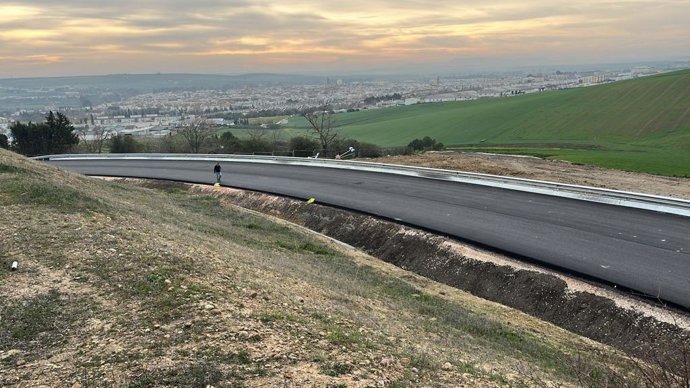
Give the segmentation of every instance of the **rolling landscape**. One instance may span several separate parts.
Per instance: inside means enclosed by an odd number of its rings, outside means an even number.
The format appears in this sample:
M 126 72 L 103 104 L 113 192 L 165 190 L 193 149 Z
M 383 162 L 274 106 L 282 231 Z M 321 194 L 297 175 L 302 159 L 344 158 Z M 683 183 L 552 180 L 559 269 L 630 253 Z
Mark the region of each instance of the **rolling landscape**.
M 498 388 L 690 388 L 690 90 L 689 1 L 668 0 L 550 1 L 401 1 L 145 0 L 134 2 L 67 0 L 60 2 L 7 0 L 0 3 L 0 387 L 248 388 L 392 388 L 415 387 Z
M 414 139 L 429 136 L 443 143 L 450 149 L 459 150 L 530 155 L 624 170 L 683 177 L 690 176 L 690 72 L 688 70 L 592 87 L 472 101 L 427 104 L 338 114 L 335 118 L 335 124 L 346 137 L 386 147 L 404 146 Z M 298 129 L 306 129 L 306 123 L 298 121 L 290 124 Z

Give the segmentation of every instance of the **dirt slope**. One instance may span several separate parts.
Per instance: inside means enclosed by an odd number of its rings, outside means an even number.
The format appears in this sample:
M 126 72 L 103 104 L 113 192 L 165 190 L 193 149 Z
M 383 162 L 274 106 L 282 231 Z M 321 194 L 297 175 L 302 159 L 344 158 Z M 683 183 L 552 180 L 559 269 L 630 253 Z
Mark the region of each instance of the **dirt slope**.
M 563 161 L 556 161 L 537 158 L 506 155 L 474 153 L 448 152 L 428 152 L 420 155 L 383 157 L 369 160 L 374 162 L 407 165 L 500 175 L 604 188 L 680 198 L 690 200 L 690 178 L 676 178 L 579 165 Z
M 245 386 L 569 386 L 588 381 L 603 385 L 638 379 L 630 361 L 610 349 L 528 316 L 420 277 L 296 227 L 230 206 L 223 206 L 214 196 L 190 194 L 174 186 L 159 191 L 81 177 L 0 150 L 0 371 L 0 386 Z M 12 261 L 19 261 L 19 271 L 9 271 Z

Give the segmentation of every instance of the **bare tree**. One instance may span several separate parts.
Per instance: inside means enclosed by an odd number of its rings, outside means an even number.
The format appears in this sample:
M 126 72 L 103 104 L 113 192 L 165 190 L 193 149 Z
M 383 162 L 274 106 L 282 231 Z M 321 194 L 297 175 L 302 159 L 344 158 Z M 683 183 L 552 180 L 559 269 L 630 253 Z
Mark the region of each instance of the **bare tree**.
M 320 144 L 324 152 L 328 153 L 336 139 L 338 138 L 338 134 L 334 127 L 334 120 L 327 106 L 324 106 L 316 111 L 303 113 L 302 116 L 306 119 L 315 135 L 318 137 Z
M 98 126 L 94 126 L 90 131 L 86 129 L 81 129 L 78 131 L 78 135 L 81 141 L 80 144 L 83 144 L 87 152 L 92 153 L 102 153 L 103 145 L 108 139 L 112 137 L 112 131 L 104 127 Z
M 190 152 L 195 153 L 199 153 L 199 151 L 204 144 L 213 137 L 214 132 L 206 120 L 202 118 L 197 118 L 188 122 L 186 126 L 179 130 L 178 133 L 184 138 Z
M 246 132 L 249 137 L 250 142 L 261 142 L 263 139 L 268 133 L 268 129 L 264 127 L 259 126 L 259 127 L 252 128 L 248 128 L 247 127 Z

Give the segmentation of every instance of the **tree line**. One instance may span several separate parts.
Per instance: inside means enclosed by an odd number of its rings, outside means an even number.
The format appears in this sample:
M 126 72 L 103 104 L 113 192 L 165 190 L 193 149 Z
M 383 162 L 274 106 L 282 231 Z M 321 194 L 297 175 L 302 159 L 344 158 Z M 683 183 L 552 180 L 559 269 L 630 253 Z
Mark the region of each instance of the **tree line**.
M 25 124 L 24 123 L 16 122 L 10 125 L 10 129 L 13 140 L 10 146 L 6 135 L 0 136 L 0 145 L 4 148 L 9 148 L 14 151 L 27 156 L 32 156 L 64 153 L 70 150 L 79 143 L 79 137 L 75 134 L 74 129 L 69 120 L 63 113 L 50 111 L 45 117 L 44 123 L 37 123 L 29 122 Z
M 84 130 L 76 131 L 66 116 L 59 112 L 48 112 L 43 123 L 25 123 L 16 122 L 10 125 L 13 140 L 11 145 L 5 135 L 0 135 L 0 146 L 28 156 L 32 156 L 76 152 L 100 153 L 108 151 L 114 153 L 157 152 L 172 153 L 240 153 L 282 155 L 303 157 L 319 155 L 321 157 L 332 158 L 353 147 L 356 151 L 353 155 L 363 157 L 376 157 L 391 154 L 407 154 L 420 151 L 444 149 L 444 145 L 429 137 L 414 140 L 405 147 L 390 149 L 384 149 L 378 146 L 343 137 L 336 129 L 332 110 L 325 107 L 312 111 L 301 112 L 310 127 L 310 135 L 301 135 L 285 140 L 280 137 L 280 132 L 271 128 L 244 128 L 246 136 L 238 137 L 228 130 L 219 135 L 218 129 L 202 118 L 191 120 L 183 127 L 174 132 L 160 138 L 136 138 L 131 135 L 115 134 L 101 127 L 92 128 L 88 133 Z

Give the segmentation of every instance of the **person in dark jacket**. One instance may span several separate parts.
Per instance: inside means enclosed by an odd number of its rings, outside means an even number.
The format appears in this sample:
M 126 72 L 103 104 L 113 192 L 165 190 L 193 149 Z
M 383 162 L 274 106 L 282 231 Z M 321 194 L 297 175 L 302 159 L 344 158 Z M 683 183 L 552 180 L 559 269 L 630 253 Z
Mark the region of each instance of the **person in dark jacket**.
M 220 185 L 221 179 L 222 178 L 221 167 L 219 163 L 216 163 L 215 167 L 214 165 L 214 172 L 216 180 L 216 185 Z

